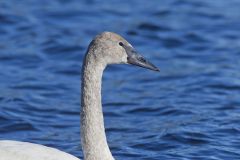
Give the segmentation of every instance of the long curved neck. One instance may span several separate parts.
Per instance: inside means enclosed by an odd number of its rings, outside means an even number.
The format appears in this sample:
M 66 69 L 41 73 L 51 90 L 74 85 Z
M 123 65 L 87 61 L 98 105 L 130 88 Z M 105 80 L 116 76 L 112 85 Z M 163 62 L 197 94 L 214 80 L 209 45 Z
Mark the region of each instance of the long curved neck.
M 84 61 L 82 73 L 82 86 L 81 109 L 81 138 L 84 157 L 85 160 L 114 160 L 111 153 L 107 143 L 105 132 L 103 114 L 102 110 L 101 95 L 101 91 L 102 75 L 106 65 L 102 63 L 93 56 L 91 54 L 87 54 Z

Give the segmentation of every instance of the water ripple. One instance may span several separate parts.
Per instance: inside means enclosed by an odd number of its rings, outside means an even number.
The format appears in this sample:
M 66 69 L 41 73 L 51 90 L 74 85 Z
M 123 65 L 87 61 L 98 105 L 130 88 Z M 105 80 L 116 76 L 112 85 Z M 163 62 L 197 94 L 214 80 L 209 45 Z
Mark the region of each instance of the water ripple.
M 107 135 L 110 148 L 116 159 L 168 160 L 201 160 L 240 159 L 239 144 L 240 125 L 239 124 L 240 114 L 239 47 L 239 20 L 240 14 L 239 9 L 240 3 L 236 0 L 229 1 L 175 0 L 149 1 L 145 3 L 136 0 L 130 1 L 79 1 L 75 0 L 29 1 L 12 1 L 0 1 L 0 111 L 0 139 L 12 139 L 43 144 L 58 148 L 82 158 L 80 139 L 79 119 L 80 105 L 81 64 L 88 45 L 94 35 L 105 30 L 117 32 L 127 38 L 135 48 L 160 68 L 161 72 L 157 73 L 139 68 L 117 65 L 113 65 L 106 69 L 103 79 L 103 106 Z

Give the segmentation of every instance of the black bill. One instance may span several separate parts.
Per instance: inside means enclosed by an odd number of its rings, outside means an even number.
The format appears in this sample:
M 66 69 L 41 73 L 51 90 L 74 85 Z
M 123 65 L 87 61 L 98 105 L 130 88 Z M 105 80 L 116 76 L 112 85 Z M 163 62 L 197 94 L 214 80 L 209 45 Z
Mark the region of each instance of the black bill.
M 128 63 L 134 65 L 138 66 L 152 70 L 156 71 L 160 71 L 157 67 L 148 61 L 142 56 L 135 51 L 134 48 L 133 48 L 129 46 L 123 46 L 126 51 L 126 52 L 128 56 Z

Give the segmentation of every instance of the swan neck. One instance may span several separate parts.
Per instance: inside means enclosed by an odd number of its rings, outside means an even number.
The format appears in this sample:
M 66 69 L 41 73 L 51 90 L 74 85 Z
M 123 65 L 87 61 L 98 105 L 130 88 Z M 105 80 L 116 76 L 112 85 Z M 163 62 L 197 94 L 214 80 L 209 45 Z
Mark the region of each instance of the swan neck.
M 83 65 L 82 76 L 82 86 L 81 109 L 81 138 L 84 157 L 85 160 L 98 160 L 102 159 L 107 160 L 114 160 L 108 146 L 106 137 L 105 132 L 103 115 L 101 97 L 101 93 L 102 75 L 106 65 L 99 60 L 96 60 L 96 58 L 90 54 L 87 54 Z

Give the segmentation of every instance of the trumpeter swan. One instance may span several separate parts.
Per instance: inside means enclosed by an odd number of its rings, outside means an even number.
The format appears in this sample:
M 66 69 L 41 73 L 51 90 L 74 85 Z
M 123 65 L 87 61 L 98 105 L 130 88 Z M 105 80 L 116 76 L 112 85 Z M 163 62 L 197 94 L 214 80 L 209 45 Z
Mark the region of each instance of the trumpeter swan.
M 123 37 L 111 32 L 103 32 L 95 37 L 90 44 L 86 55 L 85 56 L 82 69 L 81 112 L 81 141 L 84 157 L 85 160 L 114 160 L 107 143 L 105 132 L 101 98 L 101 91 L 102 75 L 105 68 L 108 64 L 117 64 L 122 63 L 135 65 L 157 71 L 160 70 L 139 54 L 136 51 Z M 56 149 L 47 147 L 42 145 L 25 142 L 12 141 L 8 140 L 2 140 L 0 143 L 0 160 L 79 160 L 78 158 Z

